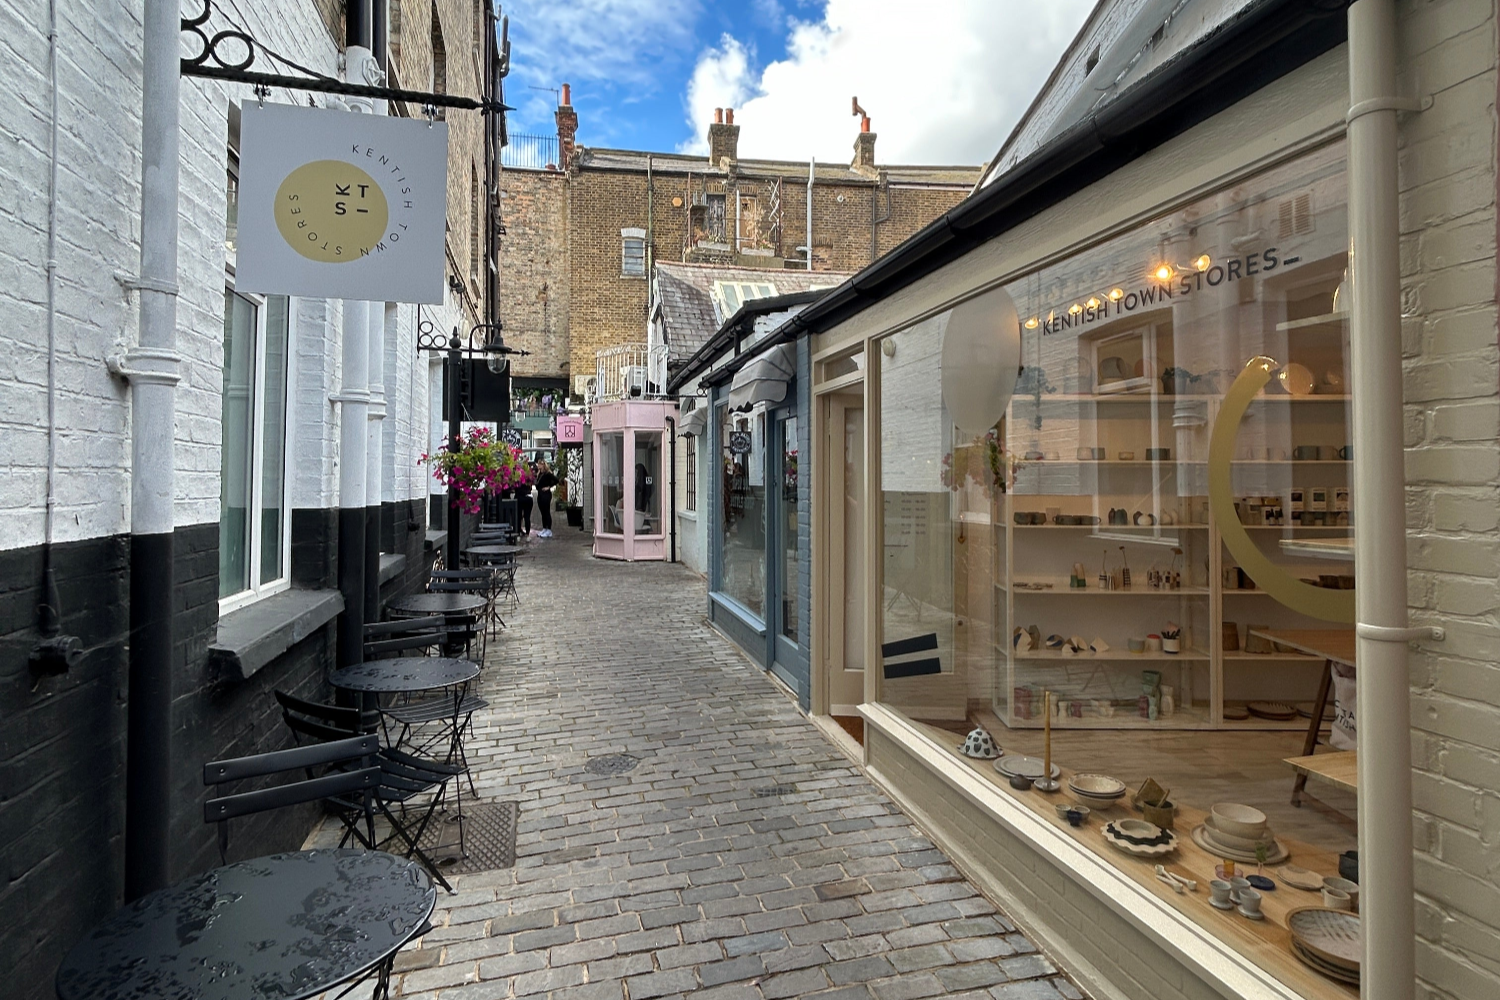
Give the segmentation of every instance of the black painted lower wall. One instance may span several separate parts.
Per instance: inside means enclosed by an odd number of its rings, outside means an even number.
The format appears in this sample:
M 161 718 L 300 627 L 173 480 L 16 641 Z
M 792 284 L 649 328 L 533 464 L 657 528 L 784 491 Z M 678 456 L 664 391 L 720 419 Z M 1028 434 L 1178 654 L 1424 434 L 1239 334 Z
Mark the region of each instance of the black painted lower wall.
M 59 677 L 32 675 L 27 656 L 38 638 L 36 607 L 42 595 L 42 548 L 0 551 L 0 854 L 6 867 L 0 895 L 0 968 L 8 969 L 5 1000 L 50 1000 L 55 967 L 77 939 L 122 902 L 129 602 L 129 536 L 117 536 L 53 546 L 63 632 L 80 637 L 86 650 L 81 662 Z M 323 677 L 333 658 L 335 624 L 330 623 L 247 680 L 211 665 L 206 653 L 218 626 L 218 524 L 178 527 L 174 539 L 174 645 L 171 712 L 170 877 L 174 880 L 220 864 L 216 827 L 203 824 L 203 803 L 212 793 L 201 784 L 204 762 L 292 745 L 271 692 L 280 688 L 310 698 L 332 699 Z M 300 509 L 292 511 L 292 579 L 296 587 L 327 589 L 336 587 L 337 511 Z M 298 848 L 318 815 L 316 805 L 235 820 L 230 825 L 229 860 Z M 380 588 L 382 600 L 420 588 L 433 554 L 424 551 L 426 499 L 388 505 L 390 549 L 406 556 L 402 571 Z

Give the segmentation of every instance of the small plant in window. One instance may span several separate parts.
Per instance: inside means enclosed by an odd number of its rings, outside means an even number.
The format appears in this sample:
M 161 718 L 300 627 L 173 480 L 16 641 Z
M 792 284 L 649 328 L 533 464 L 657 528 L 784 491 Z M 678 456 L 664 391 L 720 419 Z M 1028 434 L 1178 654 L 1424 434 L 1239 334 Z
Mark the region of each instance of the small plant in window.
M 461 508 L 466 513 L 479 513 L 484 496 L 509 489 L 530 485 L 534 478 L 532 470 L 515 447 L 497 439 L 489 428 L 479 427 L 471 430 L 467 436 L 458 438 L 460 448 L 456 451 L 442 451 L 435 454 L 422 454 L 417 463 L 431 465 L 433 477 L 458 494 Z
M 1024 463 L 1004 448 L 999 430 L 993 428 L 984 435 L 973 438 L 968 444 L 959 446 L 942 457 L 940 475 L 942 483 L 951 491 L 958 492 L 969 482 L 982 487 L 992 496 L 1005 493 L 1014 484 L 1016 472 Z

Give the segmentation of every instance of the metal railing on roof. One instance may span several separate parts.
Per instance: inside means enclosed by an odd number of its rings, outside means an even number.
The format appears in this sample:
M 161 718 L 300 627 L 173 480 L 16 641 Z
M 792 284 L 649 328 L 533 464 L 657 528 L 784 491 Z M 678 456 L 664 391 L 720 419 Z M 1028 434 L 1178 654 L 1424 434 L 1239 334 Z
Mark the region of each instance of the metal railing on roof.
M 501 163 L 505 169 L 535 169 L 539 170 L 559 167 L 559 141 L 556 135 L 532 135 L 509 133 L 508 143 L 502 150 Z
M 604 348 L 596 352 L 596 374 L 590 402 L 604 402 L 628 399 L 660 397 L 665 394 L 668 350 L 665 345 L 651 346 L 640 342 Z

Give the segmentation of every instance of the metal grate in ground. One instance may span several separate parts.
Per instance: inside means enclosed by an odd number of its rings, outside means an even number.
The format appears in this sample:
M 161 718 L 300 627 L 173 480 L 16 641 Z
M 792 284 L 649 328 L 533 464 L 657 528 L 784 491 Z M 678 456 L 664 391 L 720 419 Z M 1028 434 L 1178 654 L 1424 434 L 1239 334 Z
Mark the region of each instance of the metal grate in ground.
M 511 867 L 516 861 L 516 832 L 519 804 L 513 801 L 470 803 L 464 806 L 463 828 L 465 853 L 460 853 L 458 817 L 453 814 L 434 816 L 420 843 L 422 848 L 436 863 L 445 876 L 473 873 Z
M 628 772 L 637 766 L 639 759 L 627 754 L 611 754 L 591 758 L 585 765 L 585 770 L 595 775 L 613 775 Z

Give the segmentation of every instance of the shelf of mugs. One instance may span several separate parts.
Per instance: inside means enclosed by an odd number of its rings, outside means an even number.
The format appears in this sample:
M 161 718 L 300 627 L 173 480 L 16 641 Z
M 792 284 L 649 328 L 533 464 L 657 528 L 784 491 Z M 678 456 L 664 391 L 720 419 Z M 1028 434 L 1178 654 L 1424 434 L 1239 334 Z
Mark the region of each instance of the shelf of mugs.
M 1043 584 L 1052 583 L 1050 587 L 1025 586 L 1029 581 L 996 582 L 994 586 L 998 590 L 1011 592 L 1018 596 L 1034 595 L 1039 596 L 1065 595 L 1072 596 L 1129 596 L 1165 598 L 1183 596 L 1207 596 L 1211 591 L 1204 587 L 1183 586 L 1173 589 L 1163 588 L 1155 589 L 1145 586 L 1114 589 L 1102 589 L 1097 586 L 1097 581 L 1090 578 L 1090 586 L 1082 588 L 1069 587 L 1067 579 L 1057 581 L 1038 581 Z
M 1059 650 L 1046 648 L 1038 650 L 1014 651 L 1014 658 L 1019 661 L 1110 662 L 1129 663 L 1149 661 L 1195 661 L 1206 662 L 1210 660 L 1210 653 L 1194 648 L 1175 653 L 1168 653 L 1164 651 L 1144 651 L 1137 654 L 1126 649 L 1112 648 L 1100 654 L 1087 650 L 1074 654 Z M 1004 643 L 996 643 L 996 648 L 1005 649 Z

